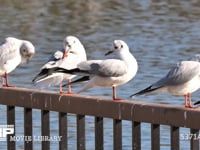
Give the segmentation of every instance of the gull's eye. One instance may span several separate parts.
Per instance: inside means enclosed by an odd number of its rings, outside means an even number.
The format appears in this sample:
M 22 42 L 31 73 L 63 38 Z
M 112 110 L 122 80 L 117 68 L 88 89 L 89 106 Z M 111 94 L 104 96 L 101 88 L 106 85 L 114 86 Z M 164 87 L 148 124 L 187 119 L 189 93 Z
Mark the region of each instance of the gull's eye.
M 118 47 L 116 46 L 113 47 L 116 49 L 118 49 Z
M 65 45 L 69 45 L 69 41 L 68 43 L 66 40 Z
M 76 52 L 72 51 L 70 51 L 68 52 L 74 54 Z

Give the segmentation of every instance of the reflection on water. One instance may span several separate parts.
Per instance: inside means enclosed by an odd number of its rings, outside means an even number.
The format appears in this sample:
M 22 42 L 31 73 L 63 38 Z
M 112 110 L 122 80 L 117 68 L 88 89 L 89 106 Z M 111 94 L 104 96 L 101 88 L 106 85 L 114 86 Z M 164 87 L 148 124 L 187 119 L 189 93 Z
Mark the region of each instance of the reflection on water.
M 48 58 L 51 53 L 62 47 L 62 41 L 66 35 L 74 35 L 78 37 L 86 47 L 89 59 L 102 59 L 104 52 L 111 47 L 111 42 L 115 39 L 121 39 L 126 41 L 129 45 L 132 52 L 138 61 L 139 67 L 138 73 L 134 79 L 129 83 L 118 88 L 118 95 L 123 98 L 129 99 L 129 95 L 147 86 L 161 77 L 168 71 L 169 67 L 178 61 L 186 59 L 192 55 L 199 52 L 200 30 L 199 31 L 200 19 L 200 1 L 196 0 L 190 1 L 170 0 L 166 1 L 156 0 L 138 0 L 134 1 L 130 0 L 107 0 L 95 1 L 89 0 L 81 1 L 67 0 L 69 1 L 59 0 L 40 1 L 38 0 L 0 0 L 0 7 L 1 11 L 0 16 L 1 23 L 0 30 L 0 38 L 1 42 L 7 36 L 13 36 L 32 41 L 36 47 L 37 53 L 31 62 L 27 65 L 22 65 L 10 74 L 10 82 L 21 87 L 32 87 L 31 81 L 33 77 Z M 153 102 L 176 104 L 177 105 L 183 105 L 183 97 L 175 97 L 168 94 L 145 96 L 137 97 L 138 100 Z M 102 88 L 94 88 L 82 94 L 111 97 L 111 89 L 99 90 Z M 198 98 L 199 91 L 193 95 L 194 100 Z M 78 91 L 79 85 L 75 85 L 74 91 Z M 57 86 L 50 89 L 57 90 Z M 126 149 L 130 149 L 125 142 Z M 89 147 L 93 144 L 89 143 Z

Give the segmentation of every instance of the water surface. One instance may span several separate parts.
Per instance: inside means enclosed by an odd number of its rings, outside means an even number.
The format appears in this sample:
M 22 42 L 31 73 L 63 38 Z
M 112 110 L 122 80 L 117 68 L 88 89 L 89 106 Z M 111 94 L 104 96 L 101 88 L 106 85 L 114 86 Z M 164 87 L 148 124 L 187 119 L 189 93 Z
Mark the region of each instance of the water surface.
M 134 1 L 130 0 L 108 0 L 95 1 L 89 0 L 81 1 L 67 0 L 69 1 L 59 0 L 40 1 L 38 0 L 9 0 L 0 0 L 0 7 L 1 11 L 0 16 L 0 38 L 1 42 L 6 36 L 12 36 L 32 41 L 36 48 L 37 53 L 30 63 L 22 65 L 10 74 L 9 82 L 20 87 L 34 88 L 31 82 L 32 78 L 36 75 L 42 65 L 47 61 L 51 54 L 62 47 L 64 37 L 68 35 L 74 35 L 78 37 L 84 45 L 87 51 L 88 59 L 100 59 L 104 58 L 104 53 L 111 48 L 112 41 L 116 39 L 121 39 L 127 42 L 130 47 L 132 53 L 136 58 L 138 62 L 139 68 L 137 75 L 129 83 L 118 88 L 118 96 L 122 98 L 131 100 L 129 95 L 151 84 L 167 73 L 170 67 L 178 61 L 187 59 L 194 54 L 199 53 L 200 29 L 200 2 L 196 0 L 190 1 L 183 0 L 183 1 L 176 0 L 164 2 L 159 0 L 138 0 Z M 174 105 L 183 105 L 183 97 L 177 97 L 166 94 L 161 94 L 157 95 L 137 97 L 136 100 L 159 103 L 166 103 Z M 105 122 L 105 149 L 112 149 L 112 121 L 108 119 Z M 142 149 L 150 148 L 150 125 L 145 123 L 142 127 Z M 75 149 L 76 129 L 74 128 L 75 122 L 73 113 L 69 120 L 70 131 L 69 136 L 69 149 Z M 94 149 L 93 132 L 94 128 L 92 124 L 93 118 L 88 117 L 87 120 L 89 124 L 86 130 L 87 134 L 87 149 Z M 129 150 L 131 141 L 131 126 L 129 122 L 124 122 L 124 128 L 129 130 L 123 130 L 123 135 L 125 139 L 123 143 L 124 150 Z M 111 89 L 99 88 L 95 88 L 82 93 L 85 95 L 94 95 L 98 96 L 111 97 Z M 161 134 L 161 149 L 169 149 L 169 127 L 163 126 Z M 23 133 L 23 127 L 19 127 L 23 122 L 22 108 L 17 109 L 17 126 L 20 130 L 18 134 Z M 57 113 L 51 115 L 51 123 L 52 134 L 57 134 Z M 35 117 L 34 124 L 34 133 L 40 136 L 40 120 Z M 189 142 L 181 141 L 181 149 L 188 149 Z M 193 100 L 198 100 L 199 91 L 193 94 Z M 3 112 L 0 116 L 2 123 L 6 123 Z M 55 143 L 51 143 L 51 148 L 56 150 L 58 145 Z M 75 85 L 72 90 L 76 91 L 83 85 Z M 23 142 L 17 144 L 18 149 L 23 149 Z M 36 143 L 34 149 L 40 149 L 40 143 Z M 7 143 L 0 143 L 0 147 L 4 148 Z M 53 87 L 47 90 L 58 90 L 58 87 Z M 34 114 L 39 115 L 39 111 L 35 111 Z M 6 110 L 3 106 L 0 110 Z M 189 132 L 186 129 L 181 132 Z

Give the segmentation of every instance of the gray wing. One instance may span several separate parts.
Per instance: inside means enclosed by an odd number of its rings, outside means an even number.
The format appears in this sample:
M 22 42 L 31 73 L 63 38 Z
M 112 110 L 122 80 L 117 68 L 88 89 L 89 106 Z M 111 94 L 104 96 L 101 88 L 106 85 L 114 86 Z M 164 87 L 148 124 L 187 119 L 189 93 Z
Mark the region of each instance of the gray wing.
M 61 51 L 57 51 L 52 55 L 51 56 L 48 61 L 49 62 L 54 61 L 58 61 L 62 59 L 63 57 L 63 52 Z
M 47 68 L 57 67 L 62 61 L 63 57 L 63 52 L 61 51 L 56 51 L 49 59 L 46 64 L 42 67 L 42 69 Z
M 50 58 L 47 63 L 42 66 L 39 73 L 36 75 L 32 81 L 32 82 L 36 83 L 37 81 L 37 83 L 41 82 L 41 86 L 44 82 L 44 85 L 51 84 L 51 82 L 47 82 L 50 81 L 55 82 L 53 81 L 54 79 L 53 77 L 57 76 L 56 72 L 55 74 L 53 74 L 49 75 L 48 73 L 49 69 L 54 67 L 58 67 L 59 65 L 62 61 L 63 56 L 63 52 L 59 51 L 56 51 Z M 45 81 L 46 79 L 47 81 Z
M 79 69 L 86 71 L 90 74 L 96 75 L 104 77 L 116 77 L 124 75 L 127 71 L 127 67 L 125 63 L 123 61 L 115 59 L 108 59 L 106 60 L 95 60 L 85 61 L 81 63 L 78 65 Z
M 194 76 L 199 75 L 200 75 L 200 64 L 199 62 L 191 61 L 183 61 L 179 63 L 169 71 L 167 75 L 163 78 L 154 84 L 152 85 L 154 86 L 153 88 L 165 86 L 174 85 L 178 85 L 183 84 L 187 82 L 193 78 Z
M 0 49 L 0 62 L 1 64 L 5 64 L 7 61 L 11 60 L 17 56 L 19 56 L 19 45 L 17 41 L 16 43 L 17 39 L 7 38 L 2 44 L 1 42 Z

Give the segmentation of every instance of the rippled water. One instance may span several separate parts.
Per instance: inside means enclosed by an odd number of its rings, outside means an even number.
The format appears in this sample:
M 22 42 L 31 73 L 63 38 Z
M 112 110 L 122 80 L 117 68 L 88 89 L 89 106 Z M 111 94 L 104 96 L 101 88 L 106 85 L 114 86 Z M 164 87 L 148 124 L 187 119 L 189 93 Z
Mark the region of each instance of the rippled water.
M 102 59 L 106 51 L 111 48 L 112 41 L 116 39 L 121 39 L 126 41 L 130 47 L 131 51 L 138 61 L 139 69 L 135 78 L 127 84 L 118 88 L 118 96 L 122 98 L 129 99 L 129 95 L 147 86 L 157 80 L 164 75 L 173 64 L 180 60 L 184 60 L 194 54 L 199 53 L 200 29 L 200 2 L 196 0 L 189 1 L 185 0 L 176 0 L 164 2 L 159 0 L 138 0 L 134 1 L 130 0 L 107 0 L 95 1 L 89 0 L 81 1 L 67 0 L 69 1 L 59 0 L 40 1 L 38 0 L 9 0 L 0 0 L 0 7 L 1 11 L 0 16 L 0 41 L 8 36 L 12 36 L 32 41 L 36 48 L 37 52 L 31 63 L 22 65 L 10 74 L 10 82 L 15 85 L 22 87 L 33 88 L 31 81 L 39 69 L 54 51 L 61 48 L 64 37 L 68 35 L 74 35 L 78 37 L 85 46 L 89 59 Z M 167 103 L 175 105 L 183 105 L 183 98 L 172 96 L 168 94 L 158 94 L 160 95 L 145 96 L 137 97 L 137 100 L 159 103 Z M 95 88 L 83 93 L 86 95 L 94 95 L 107 97 L 111 97 L 111 89 Z M 169 142 L 168 127 L 161 127 L 162 132 L 161 149 L 169 149 Z M 142 148 L 150 148 L 150 137 L 145 133 L 149 133 L 149 126 L 145 124 L 142 136 L 143 140 Z M 112 133 L 109 129 L 109 125 L 106 125 L 105 144 L 105 149 L 112 149 Z M 123 143 L 125 149 L 130 149 L 131 138 L 128 132 L 124 131 L 122 136 L 126 137 Z M 87 132 L 90 132 L 87 142 L 87 149 L 93 149 L 94 143 L 91 139 L 93 127 L 89 125 Z M 71 142 L 69 142 L 70 149 L 74 149 L 75 128 L 69 134 L 69 138 Z M 193 94 L 193 100 L 198 100 L 199 91 Z M 36 133 L 40 134 L 38 122 L 35 121 Z M 52 114 L 51 119 L 55 123 L 57 122 L 56 118 L 57 114 Z M 183 150 L 188 148 L 184 141 L 181 145 Z M 17 117 L 17 122 L 23 122 L 22 117 Z M 71 120 L 72 126 L 75 121 L 72 114 Z M 125 122 L 125 127 L 132 127 L 129 123 Z M 16 144 L 19 148 L 23 147 L 23 143 Z M 52 130 L 56 133 L 57 126 L 55 125 Z M 74 91 L 78 90 L 79 85 L 74 87 Z M 54 87 L 49 90 L 57 90 L 59 87 Z M 111 124 L 108 118 L 105 124 Z M 91 117 L 86 120 L 92 122 Z M 57 147 L 54 143 L 50 147 Z M 22 114 L 19 107 L 19 114 Z M 35 149 L 38 149 L 37 143 Z

